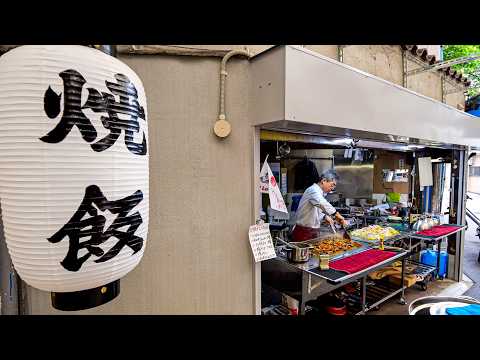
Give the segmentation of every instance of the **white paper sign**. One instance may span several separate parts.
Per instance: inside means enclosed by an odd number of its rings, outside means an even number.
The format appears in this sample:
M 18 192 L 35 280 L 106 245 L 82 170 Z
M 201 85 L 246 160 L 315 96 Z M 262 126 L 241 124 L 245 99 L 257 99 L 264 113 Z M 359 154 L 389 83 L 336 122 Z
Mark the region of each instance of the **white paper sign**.
M 357 161 L 363 161 L 363 154 L 361 150 L 357 149 L 358 150 L 355 150 L 354 160 Z
M 422 158 L 418 158 L 419 177 L 420 187 L 431 186 L 433 185 L 432 167 L 431 158 L 429 157 L 424 157 Z
M 249 231 L 249 239 L 252 250 L 254 256 L 255 262 L 258 262 L 277 257 L 276 256 L 273 243 L 269 228 L 268 222 L 263 224 L 250 226 Z
M 270 207 L 275 210 L 286 213 L 288 213 L 288 211 L 276 180 L 272 173 L 270 168 L 267 163 L 268 176 L 269 182 L 269 186 L 268 190 L 270 202 Z

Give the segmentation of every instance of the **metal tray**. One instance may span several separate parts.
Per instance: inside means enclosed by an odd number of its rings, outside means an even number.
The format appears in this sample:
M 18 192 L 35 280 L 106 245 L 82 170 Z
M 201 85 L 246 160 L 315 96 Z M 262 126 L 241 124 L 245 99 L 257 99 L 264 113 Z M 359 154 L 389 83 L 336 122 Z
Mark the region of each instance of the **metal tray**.
M 442 225 L 459 227 L 457 229 L 447 234 L 438 236 L 436 237 L 429 236 L 418 234 L 418 232 L 414 231 L 410 233 L 410 237 L 426 241 L 437 241 L 444 238 L 457 233 L 465 229 L 467 225 L 451 224 L 440 224 Z
M 365 239 L 350 235 L 353 241 L 359 242 L 372 245 L 372 246 L 376 246 L 380 245 L 380 240 L 365 240 Z M 401 233 L 384 239 L 384 244 L 385 244 L 408 237 L 408 235 L 409 234 L 400 232 Z
M 370 245 L 363 242 L 357 241 L 352 238 L 352 240 L 360 246 L 354 249 L 349 250 L 338 253 L 335 255 L 330 257 L 330 261 L 332 261 L 336 260 L 356 254 L 362 252 L 371 248 L 371 246 Z M 319 243 L 328 238 L 332 237 L 331 233 L 316 238 L 300 242 L 292 242 L 292 244 L 297 245 L 302 244 L 315 245 Z

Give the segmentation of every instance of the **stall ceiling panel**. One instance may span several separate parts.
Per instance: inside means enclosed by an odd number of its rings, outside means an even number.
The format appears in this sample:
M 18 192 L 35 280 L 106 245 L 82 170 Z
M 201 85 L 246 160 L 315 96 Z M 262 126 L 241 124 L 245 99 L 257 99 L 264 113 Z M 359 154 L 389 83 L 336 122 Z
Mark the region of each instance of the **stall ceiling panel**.
M 408 139 L 421 139 L 436 143 L 476 146 L 480 143 L 480 123 L 477 118 L 452 107 L 336 61 L 300 47 L 290 46 L 280 46 L 267 51 L 253 58 L 252 65 L 252 87 L 258 89 L 253 100 L 254 116 L 254 123 L 265 128 L 291 127 L 294 122 L 296 129 L 333 127 L 346 129 L 344 133 L 374 133 L 391 135 Z M 260 85 L 269 83 L 272 85 L 259 89 Z
M 250 96 L 251 96 L 252 112 L 254 115 L 254 123 L 267 121 L 268 122 L 283 119 L 285 114 L 285 66 L 279 63 L 273 64 L 270 60 L 270 56 L 264 57 L 260 57 L 256 58 L 255 64 L 252 68 L 252 76 Z M 274 59 L 284 59 L 285 48 L 281 47 L 275 47 L 266 51 L 273 54 Z

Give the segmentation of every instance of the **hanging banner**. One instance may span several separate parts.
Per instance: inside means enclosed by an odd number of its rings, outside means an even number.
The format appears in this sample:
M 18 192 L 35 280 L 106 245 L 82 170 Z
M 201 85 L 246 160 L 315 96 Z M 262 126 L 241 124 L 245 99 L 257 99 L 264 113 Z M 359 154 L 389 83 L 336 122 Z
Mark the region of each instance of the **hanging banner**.
M 269 192 L 269 186 L 268 167 L 268 162 L 267 164 L 268 155 L 267 157 L 264 162 L 264 163 L 260 172 L 260 192 L 263 193 L 268 194 Z
M 268 178 L 269 180 L 269 186 L 268 190 L 270 202 L 270 207 L 275 210 L 282 212 L 288 213 L 288 211 L 283 198 L 280 191 L 278 184 L 270 168 L 267 163 Z
M 272 238 L 270 232 L 268 223 L 264 223 L 262 224 L 250 226 L 249 231 L 249 239 L 252 250 L 254 256 L 255 262 L 258 262 L 276 257 Z

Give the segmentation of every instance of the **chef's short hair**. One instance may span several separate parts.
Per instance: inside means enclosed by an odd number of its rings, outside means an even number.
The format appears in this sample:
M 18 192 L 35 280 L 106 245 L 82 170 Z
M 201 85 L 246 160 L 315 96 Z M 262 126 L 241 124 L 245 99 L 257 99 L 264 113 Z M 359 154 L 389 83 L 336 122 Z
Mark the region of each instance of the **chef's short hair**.
M 320 182 L 323 180 L 330 182 L 335 180 L 336 181 L 339 179 L 338 175 L 334 170 L 330 169 L 325 171 L 320 175 L 319 183 Z

